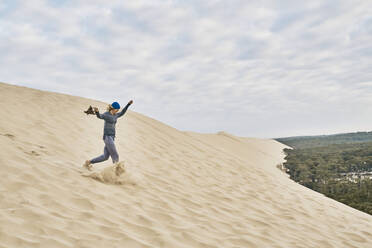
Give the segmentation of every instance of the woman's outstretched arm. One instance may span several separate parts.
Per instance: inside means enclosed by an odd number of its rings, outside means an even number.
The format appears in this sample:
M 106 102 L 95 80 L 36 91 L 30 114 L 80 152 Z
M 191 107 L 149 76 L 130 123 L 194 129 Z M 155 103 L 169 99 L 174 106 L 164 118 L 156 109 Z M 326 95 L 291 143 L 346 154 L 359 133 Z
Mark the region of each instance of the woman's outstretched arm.
M 128 103 L 118 115 L 118 118 L 124 115 L 128 108 L 133 102 L 132 100 L 128 102 Z

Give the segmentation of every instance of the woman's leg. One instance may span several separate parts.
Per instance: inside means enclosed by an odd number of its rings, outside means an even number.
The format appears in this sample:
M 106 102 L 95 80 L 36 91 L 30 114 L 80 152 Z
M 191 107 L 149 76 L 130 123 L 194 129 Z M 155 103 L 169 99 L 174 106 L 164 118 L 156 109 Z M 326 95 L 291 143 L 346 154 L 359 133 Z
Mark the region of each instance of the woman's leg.
M 104 151 L 105 152 L 101 155 L 95 158 L 90 161 L 91 164 L 98 163 L 104 161 L 106 161 L 109 157 L 110 156 L 109 152 L 107 148 L 107 146 L 105 143 Z
M 106 135 L 105 140 L 106 147 L 108 151 L 111 156 L 113 164 L 119 161 L 119 156 L 116 149 L 113 137 L 111 136 L 107 136 Z

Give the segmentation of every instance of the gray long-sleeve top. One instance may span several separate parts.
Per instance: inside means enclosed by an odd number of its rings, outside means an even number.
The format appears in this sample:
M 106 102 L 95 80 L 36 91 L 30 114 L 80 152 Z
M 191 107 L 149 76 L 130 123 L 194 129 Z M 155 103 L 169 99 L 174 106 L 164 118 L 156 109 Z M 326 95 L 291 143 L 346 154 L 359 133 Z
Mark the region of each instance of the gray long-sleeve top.
M 117 121 L 118 118 L 124 115 L 130 105 L 129 102 L 123 109 L 123 110 L 118 113 L 114 115 L 113 115 L 108 111 L 107 111 L 102 114 L 101 114 L 98 112 L 96 112 L 96 114 L 97 118 L 106 120 L 105 121 L 104 126 L 103 140 L 104 139 L 106 135 L 115 137 L 116 132 L 115 129 L 115 125 Z

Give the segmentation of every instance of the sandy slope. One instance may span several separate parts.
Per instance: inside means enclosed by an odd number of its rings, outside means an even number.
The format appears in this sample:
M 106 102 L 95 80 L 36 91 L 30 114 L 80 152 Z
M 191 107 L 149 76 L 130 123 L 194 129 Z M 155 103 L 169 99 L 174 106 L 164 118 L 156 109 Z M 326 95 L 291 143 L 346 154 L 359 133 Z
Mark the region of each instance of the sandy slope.
M 143 115 L 130 111 L 117 123 L 117 136 L 116 143 L 121 159 L 125 163 L 124 184 L 119 185 L 100 182 L 80 174 L 80 167 L 85 160 L 101 154 L 103 150 L 102 132 L 103 122 L 94 116 L 87 116 L 81 111 L 92 104 L 103 110 L 107 104 L 88 99 L 4 84 L 0 84 L 0 247 L 225 247 L 372 247 L 372 217 L 303 187 L 292 181 L 275 166 L 283 160 L 282 145 L 272 140 L 268 140 L 236 137 L 223 132 L 216 134 L 201 134 L 190 132 L 182 132 Z M 109 160 L 95 166 L 97 173 L 104 168 L 110 168 L 112 162 Z M 123 98 L 122 105 L 128 100 Z

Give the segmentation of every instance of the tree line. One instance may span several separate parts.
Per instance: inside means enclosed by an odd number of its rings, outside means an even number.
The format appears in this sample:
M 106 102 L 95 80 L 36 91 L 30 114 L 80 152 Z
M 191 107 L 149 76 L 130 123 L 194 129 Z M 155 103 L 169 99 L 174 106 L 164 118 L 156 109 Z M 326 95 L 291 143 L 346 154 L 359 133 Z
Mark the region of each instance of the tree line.
M 305 137 L 302 139 L 298 137 L 292 138 L 276 139 L 296 149 L 285 149 L 286 156 L 284 165 L 291 179 L 309 188 L 352 207 L 372 215 L 372 180 L 369 178 L 372 177 L 372 136 L 370 132 L 325 136 Z M 356 140 L 363 141 L 361 142 L 354 142 Z

